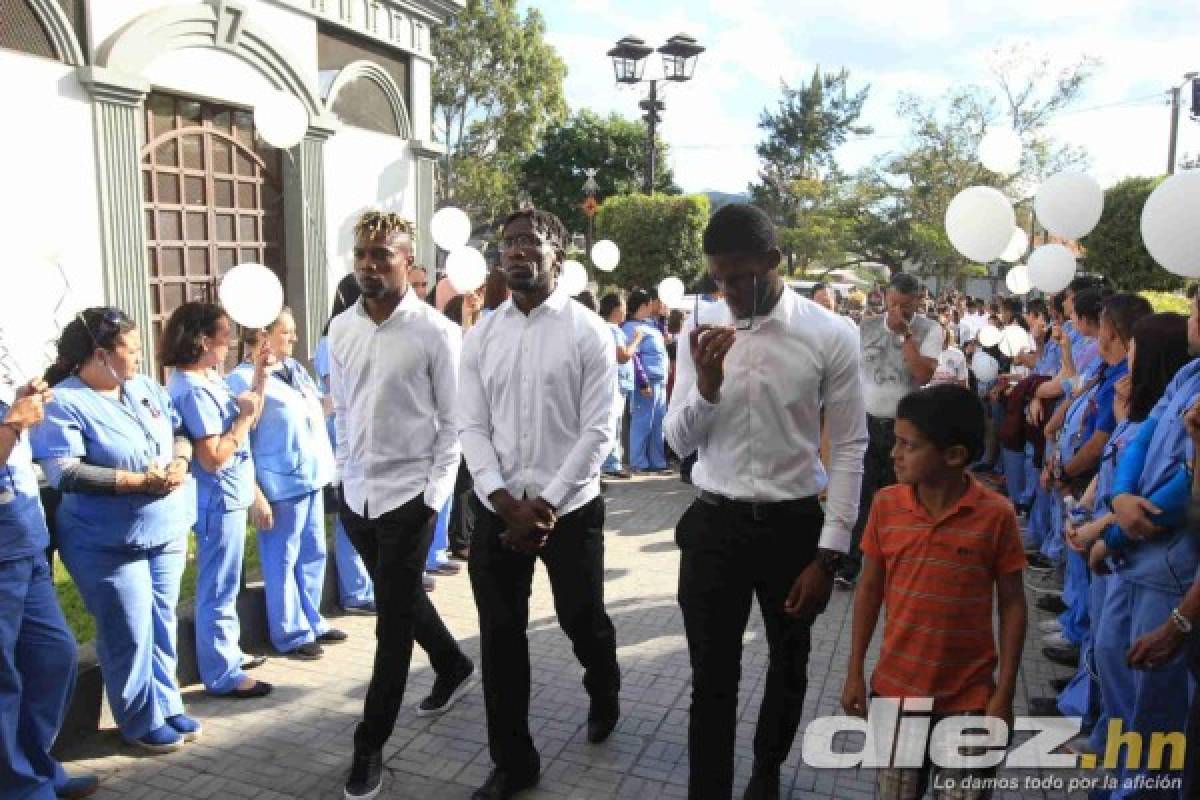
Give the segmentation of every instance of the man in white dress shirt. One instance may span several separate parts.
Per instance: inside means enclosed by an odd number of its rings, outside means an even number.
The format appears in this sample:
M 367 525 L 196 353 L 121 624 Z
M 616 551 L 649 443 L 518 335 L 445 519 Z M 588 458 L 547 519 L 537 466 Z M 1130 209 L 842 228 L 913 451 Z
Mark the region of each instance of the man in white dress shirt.
M 363 297 L 330 323 L 331 392 L 336 416 L 337 459 L 342 483 L 341 521 L 373 579 L 377 611 L 377 649 L 361 722 L 354 733 L 354 757 L 344 793 L 347 799 L 376 797 L 382 783 L 382 747 L 392 733 L 403 698 L 415 639 L 426 651 L 437 675 L 432 692 L 418 707 L 419 716 L 441 713 L 460 697 L 474 668 L 443 623 L 421 584 L 437 511 L 453 491 L 460 454 L 454 419 L 461 330 L 420 298 L 407 281 L 413 258 L 412 226 L 392 212 L 366 212 L 355 227 L 354 272 Z
M 604 741 L 617 724 L 619 680 L 614 627 L 604 608 L 603 530 L 605 510 L 599 484 L 600 467 L 612 446 L 612 398 L 616 388 L 615 352 L 606 323 L 556 286 L 568 234 L 555 215 L 527 208 L 508 216 L 502 229 L 501 264 L 513 296 L 466 334 L 460 378 L 460 439 L 474 483 L 477 519 L 468 565 L 480 621 L 483 677 L 490 753 L 496 768 L 473 797 L 477 800 L 500 800 L 537 783 L 541 764 L 527 724 L 531 670 L 526 632 L 530 589 L 536 558 L 545 564 L 553 592 L 558 620 L 584 670 L 583 684 L 591 700 L 586 732 L 590 743 Z
M 676 539 L 682 553 L 678 592 L 694 675 L 689 734 L 689 798 L 729 800 L 732 792 L 742 639 L 753 599 L 756 595 L 768 635 L 769 668 L 754 741 L 754 770 L 745 798 L 778 798 L 780 766 L 787 757 L 800 722 L 806 688 L 811 624 L 825 607 L 856 516 L 866 432 L 860 381 L 857 333 L 834 314 L 787 288 L 778 272 L 781 255 L 773 225 L 763 212 L 750 205 L 730 204 L 713 215 L 703 237 L 709 273 L 723 290 L 727 303 L 721 314 L 695 321 L 678 353 L 676 382 L 666 422 L 667 439 L 678 454 L 699 453 L 691 476 L 700 496 L 677 522 Z M 822 408 L 831 443 L 832 463 L 828 478 L 819 458 Z M 816 497 L 827 488 L 827 516 Z

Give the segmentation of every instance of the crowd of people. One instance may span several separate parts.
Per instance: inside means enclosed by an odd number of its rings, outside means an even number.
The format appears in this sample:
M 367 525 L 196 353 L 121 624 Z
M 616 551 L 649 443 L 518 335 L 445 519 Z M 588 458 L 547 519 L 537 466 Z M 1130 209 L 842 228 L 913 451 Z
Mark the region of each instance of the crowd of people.
M 401 710 L 415 642 L 426 652 L 437 678 L 416 713 L 443 714 L 471 687 L 476 667 L 444 625 L 430 596 L 435 577 L 467 569 L 479 617 L 488 745 L 494 767 L 475 800 L 503 800 L 537 783 L 542 767 L 528 719 L 532 667 L 526 635 L 534 564 L 545 564 L 559 621 L 583 670 L 588 742 L 602 744 L 620 722 L 619 634 L 604 607 L 605 482 L 676 470 L 697 492 L 674 532 L 681 553 L 678 598 L 692 666 L 688 797 L 727 800 L 733 793 L 741 647 L 752 603 L 759 602 L 769 653 L 746 800 L 774 799 L 803 713 L 812 627 L 836 588 L 856 591 L 842 707 L 860 716 L 878 699 L 906 699 L 904 714 L 985 715 L 1011 722 L 1027 622 L 1026 587 L 1036 595 L 1047 658 L 1077 670 L 1029 711 L 1082 718 L 1085 731 L 1074 752 L 1106 754 L 1120 732 L 1172 737 L 1196 725 L 1193 625 L 1200 623 L 1200 546 L 1189 523 L 1200 416 L 1200 298 L 1189 317 L 1154 312 L 1147 301 L 1085 276 L 1048 299 L 983 301 L 951 290 L 931 297 L 910 274 L 844 298 L 820 283 L 805 297 L 785 285 L 776 229 L 758 208 L 734 203 L 713 215 L 702 238 L 708 274 L 688 309 L 668 309 L 652 290 L 570 296 L 556 284 L 569 236 L 555 215 L 527 208 L 502 224 L 499 265 L 478 290 L 461 294 L 414 263 L 414 226 L 392 212 L 367 211 L 355 225 L 354 270 L 340 285 L 310 373 L 293 355 L 298 331 L 288 308 L 266 330 L 244 330 L 234 368 L 235 325 L 220 305 L 186 302 L 169 316 L 158 343 L 166 387 L 142 373 L 140 327 L 119 308 L 85 308 L 63 329 L 54 364 L 0 409 L 0 798 L 84 797 L 98 787 L 94 775 L 68 776 L 50 754 L 74 681 L 75 647 L 56 599 L 46 553 L 57 551 L 96 622 L 96 646 L 110 707 L 123 739 L 152 753 L 173 752 L 201 735 L 202 723 L 186 713 L 176 678 L 176 615 L 190 532 L 195 531 L 195 642 L 200 677 L 209 694 L 252 700 L 273 690 L 248 674 L 265 659 L 241 652 L 237 606 L 248 523 L 256 528 L 271 645 L 287 657 L 313 661 L 346 636 L 322 616 L 327 512 L 336 516 L 332 547 L 342 608 L 377 615 L 375 657 L 343 795 L 371 799 L 383 786 L 383 750 Z M 949 768 L 927 761 L 878 770 L 877 797 L 917 799 Z M 1109 764 L 1120 781 L 1109 797 L 1145 797 L 1136 779 L 1157 769 L 1143 760 Z M 884 612 L 881 657 L 868 678 L 866 653 Z M 34 462 L 57 498 L 48 526 Z M 1186 749 L 1181 738 L 1167 748 L 1177 768 Z M 988 797 L 984 782 L 953 797 Z M 1180 783 L 1156 797 L 1187 796 Z

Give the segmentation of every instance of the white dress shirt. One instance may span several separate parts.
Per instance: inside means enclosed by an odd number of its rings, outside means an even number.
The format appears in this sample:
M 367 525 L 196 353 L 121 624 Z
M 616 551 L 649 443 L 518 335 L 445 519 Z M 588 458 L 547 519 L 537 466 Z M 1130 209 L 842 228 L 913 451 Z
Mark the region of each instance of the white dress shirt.
M 724 377 L 717 404 L 708 403 L 699 393 L 688 339 L 691 323 L 680 333 L 674 389 L 663 429 L 674 451 L 681 456 L 699 452 L 691 477 L 697 488 L 738 500 L 773 502 L 813 496 L 828 488 L 826 517 L 818 546 L 847 553 L 856 519 L 867 434 L 861 385 L 859 341 L 856 331 L 833 313 L 786 288 L 776 306 L 750 330 L 739 330 L 724 363 Z M 831 443 L 831 474 L 827 477 L 819 456 L 823 412 Z M 728 306 L 723 303 L 701 319 L 705 323 L 732 324 Z
M 362 300 L 335 318 L 329 326 L 330 387 L 336 418 L 336 456 L 346 502 L 355 513 L 376 518 L 403 505 L 422 492 L 426 506 L 440 510 L 453 491 L 460 457 L 454 414 L 462 336 L 460 328 L 422 300 L 410 288 L 387 321 L 377 325 L 367 314 Z
M 490 509 L 489 494 L 505 488 L 517 499 L 542 497 L 563 516 L 598 496 L 600 467 L 612 448 L 612 404 L 617 381 L 613 337 L 606 323 L 559 288 L 526 316 L 510 299 L 470 330 L 465 338 L 460 378 L 459 419 L 460 439 L 478 498 Z
M 962 317 L 959 324 L 959 344 L 963 345 L 975 339 L 979 332 L 987 323 L 987 316 L 983 314 L 967 314 Z

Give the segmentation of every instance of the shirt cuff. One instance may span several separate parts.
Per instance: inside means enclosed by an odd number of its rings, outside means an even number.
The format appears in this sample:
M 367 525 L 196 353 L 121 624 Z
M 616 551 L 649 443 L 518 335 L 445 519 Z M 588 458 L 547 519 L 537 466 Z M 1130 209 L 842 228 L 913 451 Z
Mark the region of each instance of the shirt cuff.
M 849 554 L 852 537 L 852 533 L 848 528 L 831 521 L 827 521 L 822 528 L 818 543 L 819 548 L 833 551 L 844 554 Z
M 507 488 L 506 484 L 498 471 L 489 470 L 474 477 L 474 485 L 477 493 L 481 498 L 488 499 L 494 492 Z
M 424 501 L 427 506 L 435 511 L 440 512 L 450 497 L 453 492 L 452 488 L 448 491 L 435 483 L 428 483 L 424 492 Z
M 555 477 L 545 488 L 540 494 L 543 499 L 556 509 L 562 508 L 566 499 L 572 492 L 569 486 L 559 478 Z

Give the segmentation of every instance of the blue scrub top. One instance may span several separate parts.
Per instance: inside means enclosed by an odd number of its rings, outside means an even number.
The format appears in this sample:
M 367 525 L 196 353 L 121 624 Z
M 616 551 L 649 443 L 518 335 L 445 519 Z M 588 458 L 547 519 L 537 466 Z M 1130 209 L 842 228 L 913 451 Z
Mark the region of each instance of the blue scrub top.
M 623 364 L 617 363 L 617 376 L 618 390 L 624 394 L 631 393 L 635 387 L 635 372 L 632 358 Z M 626 347 L 629 340 L 622 328 L 616 324 L 608 323 L 617 347 Z
M 25 434 L 16 442 L 5 466 L 0 467 L 0 562 L 36 556 L 49 546 L 49 536 L 43 509 L 41 505 L 38 482 L 33 467 L 30 434 Z M 6 415 L 10 406 L 0 400 L 0 420 Z
M 123 382 L 119 401 L 92 390 L 76 376 L 70 376 L 54 387 L 54 398 L 46 407 L 46 420 L 33 430 L 32 449 L 36 459 L 77 458 L 86 464 L 142 473 L 153 465 L 165 469 L 172 461 L 175 431 L 179 428 L 179 417 L 164 389 L 146 376 L 139 375 Z M 136 494 L 104 495 L 64 492 L 56 516 L 59 538 L 79 546 L 100 550 L 153 548 L 187 534 L 196 519 L 195 482 L 189 478 L 181 487 L 167 495 Z
M 304 368 L 294 358 L 284 360 L 283 370 L 271 371 L 266 382 L 263 411 L 249 438 L 258 484 L 269 501 L 273 502 L 306 495 L 332 482 L 335 471 L 334 457 L 329 442 L 317 386 Z M 254 374 L 254 366 L 244 362 L 226 378 L 231 390 L 236 395 L 251 388 Z
M 1055 339 L 1047 338 L 1041 354 L 1034 368 L 1034 374 L 1053 377 L 1061 370 L 1062 353 L 1061 346 Z
M 666 383 L 669 365 L 663 334 L 659 328 L 652 320 L 627 320 L 621 328 L 629 341 L 639 327 L 643 329 L 643 337 L 638 347 L 637 354 L 648 381 L 652 383 Z
M 181 417 L 184 431 L 193 440 L 222 435 L 230 430 L 239 413 L 235 396 L 225 382 L 206 378 L 176 369 L 167 383 L 167 390 Z M 196 479 L 198 507 L 201 513 L 248 509 L 255 499 L 255 478 L 253 462 L 248 442 L 244 442 L 216 473 L 207 471 L 196 457 L 192 462 L 192 473 Z
M 1089 415 L 1084 427 L 1084 439 L 1085 443 L 1098 430 L 1111 436 L 1117 426 L 1114 409 L 1115 395 L 1115 383 L 1128 374 L 1127 360 L 1123 360 L 1116 365 L 1109 366 L 1103 380 L 1098 386 L 1095 396 L 1095 413 Z
M 314 369 L 318 387 L 322 397 L 329 393 L 328 379 L 331 372 L 331 363 L 327 336 L 322 336 L 317 343 L 313 358 Z

